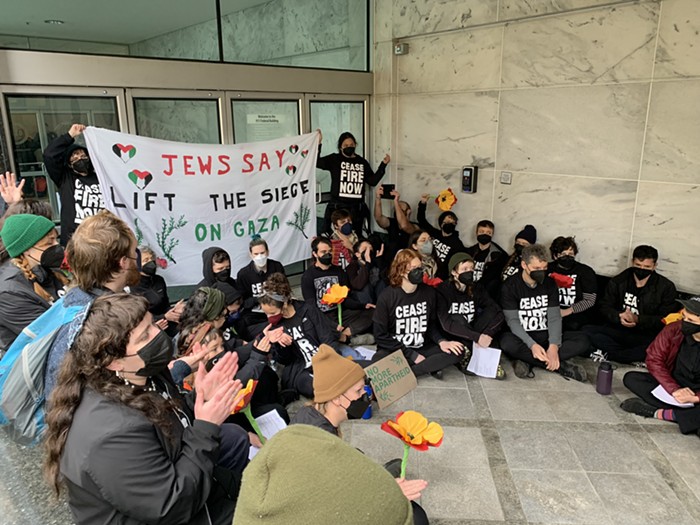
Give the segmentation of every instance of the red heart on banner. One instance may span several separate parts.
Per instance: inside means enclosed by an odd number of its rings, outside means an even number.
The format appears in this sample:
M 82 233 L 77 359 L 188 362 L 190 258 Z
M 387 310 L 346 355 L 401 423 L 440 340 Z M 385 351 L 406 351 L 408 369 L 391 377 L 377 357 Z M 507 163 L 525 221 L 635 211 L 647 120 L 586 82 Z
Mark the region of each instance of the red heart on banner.
M 287 175 L 291 176 L 295 174 L 297 170 L 296 166 L 292 165 L 290 165 L 286 167 L 286 171 Z

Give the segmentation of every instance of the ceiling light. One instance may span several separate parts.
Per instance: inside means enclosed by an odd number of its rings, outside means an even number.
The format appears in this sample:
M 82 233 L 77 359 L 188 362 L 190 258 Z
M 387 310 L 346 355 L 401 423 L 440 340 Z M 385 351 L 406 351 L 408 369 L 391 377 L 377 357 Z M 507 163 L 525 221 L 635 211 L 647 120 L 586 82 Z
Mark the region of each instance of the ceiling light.
M 57 25 L 61 25 L 65 23 L 63 20 L 53 19 L 49 19 L 44 21 L 44 23 L 48 24 Z

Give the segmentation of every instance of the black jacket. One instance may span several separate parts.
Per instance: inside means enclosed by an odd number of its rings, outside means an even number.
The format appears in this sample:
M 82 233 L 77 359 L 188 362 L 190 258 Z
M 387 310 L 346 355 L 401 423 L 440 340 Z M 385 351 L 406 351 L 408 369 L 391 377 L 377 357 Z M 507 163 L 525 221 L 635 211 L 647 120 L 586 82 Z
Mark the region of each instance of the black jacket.
M 68 160 L 73 151 L 86 148 L 75 144 L 70 134 L 66 133 L 53 140 L 46 148 L 43 154 L 44 163 L 49 176 L 57 187 L 59 192 L 61 205 L 61 244 L 65 246 L 77 227 L 84 218 L 96 214 L 99 210 L 104 209 L 104 203 L 97 176 L 94 171 L 85 176 L 78 175 L 68 165 Z
M 351 158 L 346 157 L 340 153 L 333 153 L 321 158 L 321 145 L 319 144 L 316 169 L 329 171 L 331 175 L 331 200 L 352 203 L 364 200 L 364 184 L 375 186 L 385 174 L 386 164 L 381 162 L 376 172 L 373 171 L 367 160 L 359 156 Z
M 166 282 L 162 276 L 156 274 L 152 276 L 141 275 L 140 281 L 138 285 L 131 287 L 131 293 L 142 296 L 148 300 L 149 306 L 149 311 L 158 319 L 163 317 L 165 313 L 169 311 L 170 307 L 170 300 L 168 295 Z
M 477 341 L 482 333 L 492 337 L 499 332 L 505 321 L 502 311 L 498 304 L 493 300 L 479 283 L 472 283 L 471 294 L 458 290 L 453 282 L 447 281 L 440 284 L 437 288 L 437 306 L 438 318 L 445 333 L 464 342 L 471 341 Z
M 202 253 L 203 270 L 202 271 L 204 279 L 198 283 L 198 287 L 211 287 L 217 282 L 217 280 L 212 269 L 212 260 L 215 253 L 224 249 L 222 248 L 214 246 L 206 249 Z M 238 288 L 234 277 L 230 277 L 226 282 L 235 288 Z
M 244 299 L 243 309 L 250 310 L 258 306 L 258 299 L 262 294 L 262 285 L 271 274 L 276 273 L 280 273 L 285 274 L 284 266 L 276 260 L 268 259 L 265 271 L 260 271 L 255 265 L 253 260 L 246 266 L 240 269 L 238 272 L 236 280 L 238 287 Z
M 312 406 L 306 405 L 301 407 L 292 419 L 290 424 L 301 424 L 310 425 L 321 429 L 331 433 L 337 436 L 339 435 L 338 428 L 334 426 L 327 418 Z
M 26 278 L 20 269 L 8 260 L 0 266 L 0 352 L 4 352 L 25 327 L 50 308 L 50 303 L 35 293 L 33 286 Z
M 211 517 L 211 523 L 231 524 L 234 502 L 215 497 L 214 469 L 218 460 L 221 430 L 219 426 L 195 419 L 189 407 L 183 402 L 179 416 L 172 412 L 172 428 L 175 438 L 173 443 L 139 411 L 111 401 L 94 391 L 87 388 L 74 415 L 60 463 L 60 470 L 68 487 L 69 504 L 77 524 L 117 524 L 121 525 L 154 524 L 210 524 L 207 512 Z M 166 388 L 173 398 L 181 398 L 171 382 L 160 377 L 156 379 Z M 184 428 L 180 420 L 183 416 L 190 420 L 191 425 Z
M 619 313 L 624 312 L 626 294 L 632 294 L 637 297 L 638 322 L 635 328 L 647 333 L 658 333 L 664 326 L 661 320 L 670 313 L 680 310 L 680 304 L 676 302 L 677 292 L 674 283 L 654 271 L 645 286 L 637 289 L 632 268 L 628 268 L 610 280 L 599 304 L 600 313 L 613 325 L 620 326 Z

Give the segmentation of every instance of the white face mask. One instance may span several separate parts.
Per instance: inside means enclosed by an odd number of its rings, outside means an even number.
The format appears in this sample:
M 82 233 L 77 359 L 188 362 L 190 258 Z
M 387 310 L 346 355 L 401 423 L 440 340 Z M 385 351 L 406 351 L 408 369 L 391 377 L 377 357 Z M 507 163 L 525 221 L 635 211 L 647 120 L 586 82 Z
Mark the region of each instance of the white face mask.
M 260 254 L 252 258 L 254 262 L 257 267 L 261 268 L 265 266 L 267 262 L 268 256 L 264 254 Z

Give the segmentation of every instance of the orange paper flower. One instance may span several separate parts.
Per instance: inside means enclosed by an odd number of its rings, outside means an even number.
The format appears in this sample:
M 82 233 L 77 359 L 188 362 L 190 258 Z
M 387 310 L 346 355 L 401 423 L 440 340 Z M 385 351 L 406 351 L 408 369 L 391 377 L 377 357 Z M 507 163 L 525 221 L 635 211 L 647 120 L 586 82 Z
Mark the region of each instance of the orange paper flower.
M 257 385 L 258 381 L 250 379 L 244 389 L 239 392 L 232 414 L 236 414 L 246 408 L 249 404 Z
M 457 197 L 449 187 L 447 189 L 440 192 L 435 200 L 435 202 L 441 210 L 445 211 L 449 211 L 454 205 L 457 201 Z
M 395 421 L 391 420 L 382 423 L 381 428 L 386 432 L 402 440 L 404 444 L 418 450 L 423 451 L 427 450 L 430 446 L 437 447 L 441 445 L 443 438 L 443 430 L 441 426 L 434 422 L 430 422 L 421 414 L 415 411 L 406 411 L 398 413 Z
M 349 292 L 349 287 L 337 284 L 333 284 L 321 299 L 321 303 L 328 305 L 334 305 L 339 304 L 343 302 L 347 296 Z

